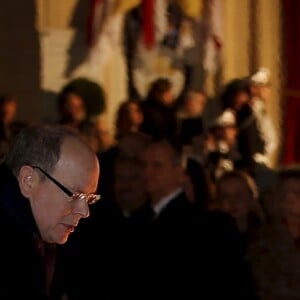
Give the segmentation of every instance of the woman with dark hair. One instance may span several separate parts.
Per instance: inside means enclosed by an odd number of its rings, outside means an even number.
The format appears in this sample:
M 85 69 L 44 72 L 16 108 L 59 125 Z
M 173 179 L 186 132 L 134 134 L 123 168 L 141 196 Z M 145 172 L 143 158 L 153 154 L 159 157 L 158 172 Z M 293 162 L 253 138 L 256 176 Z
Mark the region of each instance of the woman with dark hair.
M 145 100 L 142 103 L 142 111 L 144 115 L 144 121 L 141 126 L 141 131 L 155 138 L 166 138 L 170 140 L 177 140 L 177 121 L 176 117 L 175 104 L 176 100 L 173 93 L 173 87 L 171 81 L 166 78 L 159 78 L 152 82 L 149 90 Z
M 87 120 L 86 106 L 84 101 L 82 97 L 77 93 L 74 91 L 69 91 L 65 93 L 64 93 L 59 97 L 58 108 L 60 116 L 59 123 L 71 127 L 71 128 L 79 130 L 81 123 Z
M 122 137 L 129 133 L 134 132 L 138 132 L 140 131 L 140 127 L 143 122 L 144 119 L 143 114 L 141 109 L 141 105 L 140 101 L 134 99 L 130 99 L 121 103 L 118 109 L 116 119 L 116 139 L 118 140 Z
M 105 111 L 105 94 L 102 87 L 97 83 L 86 78 L 81 77 L 73 80 L 68 83 L 63 87 L 58 96 L 58 109 L 60 114 L 64 113 L 66 101 L 67 102 L 70 95 L 75 95 L 82 100 L 85 111 L 87 118 L 90 118 L 98 115 Z
M 238 111 L 243 108 L 244 105 L 249 103 L 250 97 L 251 96 L 250 92 L 249 83 L 247 79 L 241 78 L 235 78 L 227 83 L 224 88 L 220 98 L 221 102 L 221 106 L 222 106 L 224 110 L 229 108 L 235 111 Z

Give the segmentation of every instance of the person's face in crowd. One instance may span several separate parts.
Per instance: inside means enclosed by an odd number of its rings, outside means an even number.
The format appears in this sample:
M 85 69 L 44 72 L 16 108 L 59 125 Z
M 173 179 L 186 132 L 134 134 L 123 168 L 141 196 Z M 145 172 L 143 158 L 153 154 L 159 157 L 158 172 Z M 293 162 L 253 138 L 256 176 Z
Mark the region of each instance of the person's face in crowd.
M 42 173 L 37 169 L 30 166 L 23 166 L 20 171 L 19 176 L 20 187 L 23 195 L 29 199 L 33 214 L 42 239 L 47 242 L 61 244 L 66 242 L 70 233 L 72 233 L 79 222 L 81 218 L 85 218 L 89 216 L 89 208 L 87 202 L 82 199 L 71 199 L 66 193 L 47 177 L 43 181 L 41 178 Z M 79 143 L 70 137 L 64 141 L 61 151 L 61 156 L 55 167 L 54 171 L 50 175 L 73 193 L 77 192 L 86 194 L 95 193 L 98 184 L 99 168 L 98 160 L 93 152 L 88 150 L 84 145 Z
M 266 101 L 270 98 L 271 90 L 270 84 L 266 84 L 260 85 L 252 84 L 250 87 L 252 97 L 257 97 L 261 99 L 262 100 Z
M 163 93 L 161 97 L 161 100 L 163 104 L 167 106 L 171 106 L 174 102 L 175 101 L 175 97 L 173 92 L 173 88 L 171 87 Z
M 121 209 L 131 214 L 144 204 L 146 200 L 146 193 L 142 177 L 142 172 L 141 165 L 137 162 L 125 161 L 117 161 L 115 168 L 115 184 L 114 189 L 116 201 Z
M 221 204 L 222 209 L 231 215 L 234 219 L 238 220 L 247 218 L 247 216 L 250 210 L 250 205 L 252 200 L 252 196 L 246 183 L 242 179 L 236 178 L 228 178 L 221 182 L 218 187 L 218 194 L 217 196 Z
M 238 130 L 236 126 L 227 126 L 223 128 L 222 129 L 222 138 L 230 145 L 234 145 L 236 143 L 236 139 L 238 132 Z
M 3 108 L 3 121 L 8 124 L 14 121 L 16 116 L 17 110 L 17 103 L 15 99 L 11 98 L 4 103 Z
M 148 193 L 154 198 L 158 199 L 167 195 L 175 189 L 180 185 L 179 181 L 180 181 L 183 175 L 183 169 L 181 165 L 175 162 L 173 151 L 168 145 L 162 144 L 153 144 L 143 151 L 142 156 L 143 173 L 145 181 L 145 187 Z
M 270 97 L 271 93 L 271 90 L 270 85 L 263 85 L 265 86 L 261 86 L 260 89 L 260 93 L 261 97 L 264 101 L 268 101 Z
M 197 116 L 202 114 L 206 104 L 206 96 L 202 93 L 198 92 L 194 92 L 189 95 L 189 98 L 187 98 L 185 107 L 187 114 L 193 116 Z
M 242 107 L 250 102 L 250 96 L 247 92 L 241 91 L 236 94 L 234 102 L 234 109 L 237 111 L 239 111 Z
M 130 123 L 134 126 L 135 126 L 139 127 L 142 123 L 144 118 L 143 119 L 143 114 L 140 108 L 136 103 L 132 102 L 130 102 L 127 107 L 128 119 Z
M 82 98 L 78 95 L 74 93 L 70 93 L 67 95 L 67 99 L 65 105 L 65 110 L 69 116 L 73 121 L 79 121 L 79 122 L 84 120 L 86 116 L 86 111 L 84 102 Z

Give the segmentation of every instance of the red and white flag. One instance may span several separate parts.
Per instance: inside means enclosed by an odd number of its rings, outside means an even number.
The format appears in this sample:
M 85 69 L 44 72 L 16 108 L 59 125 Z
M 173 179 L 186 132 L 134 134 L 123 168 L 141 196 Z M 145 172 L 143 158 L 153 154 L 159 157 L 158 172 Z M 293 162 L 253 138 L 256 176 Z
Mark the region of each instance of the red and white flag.
M 90 9 L 88 18 L 87 35 L 87 43 L 89 47 L 92 47 L 95 43 L 100 30 L 101 26 L 103 22 L 103 18 L 104 2 L 106 1 L 100 0 L 90 0 Z
M 210 6 L 208 10 L 210 14 L 209 18 L 210 20 L 210 31 L 207 42 L 206 49 L 206 53 L 204 61 L 204 68 L 209 72 L 213 73 L 217 70 L 219 62 L 219 57 L 223 44 L 223 32 L 222 27 L 223 29 L 222 6 L 222 0 L 209 0 L 209 4 Z

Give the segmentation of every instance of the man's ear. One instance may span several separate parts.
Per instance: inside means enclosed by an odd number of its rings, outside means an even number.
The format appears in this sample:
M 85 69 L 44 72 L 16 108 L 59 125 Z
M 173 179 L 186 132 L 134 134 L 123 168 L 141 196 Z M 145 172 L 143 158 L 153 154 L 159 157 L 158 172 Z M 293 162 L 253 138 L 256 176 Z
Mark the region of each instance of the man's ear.
M 19 172 L 18 177 L 20 189 L 22 193 L 25 197 L 29 198 L 36 183 L 37 179 L 37 175 L 34 171 L 32 167 L 28 166 L 22 166 Z

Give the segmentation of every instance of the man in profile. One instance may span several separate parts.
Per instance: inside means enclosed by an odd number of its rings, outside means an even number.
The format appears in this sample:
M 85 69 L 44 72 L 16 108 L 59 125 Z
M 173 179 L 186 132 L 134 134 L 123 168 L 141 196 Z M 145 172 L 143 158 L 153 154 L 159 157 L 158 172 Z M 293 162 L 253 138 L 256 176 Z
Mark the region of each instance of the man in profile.
M 100 170 L 97 156 L 85 142 L 73 131 L 59 125 L 36 125 L 25 129 L 19 133 L 10 149 L 5 156 L 0 168 L 0 225 L 1 245 L 0 256 L 1 272 L 0 295 L 6 299 L 48 299 L 52 280 L 55 244 L 64 244 L 70 235 L 76 228 L 81 218 L 89 217 L 89 205 L 99 200 L 100 196 L 95 194 Z

